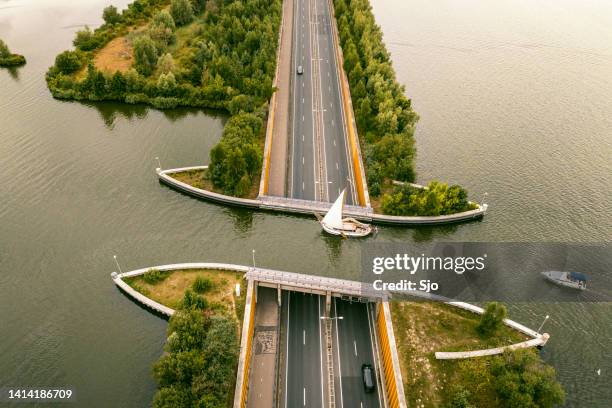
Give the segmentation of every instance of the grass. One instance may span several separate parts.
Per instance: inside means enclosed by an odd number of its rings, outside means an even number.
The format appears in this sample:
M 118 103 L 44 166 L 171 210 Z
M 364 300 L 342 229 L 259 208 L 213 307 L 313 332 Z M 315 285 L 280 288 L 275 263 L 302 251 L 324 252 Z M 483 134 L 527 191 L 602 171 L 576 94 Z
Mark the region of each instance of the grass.
M 435 351 L 468 351 L 502 346 L 524 341 L 529 338 L 524 335 L 504 325 L 493 337 L 485 338 L 479 335 L 476 330 L 480 315 L 438 302 L 399 302 L 393 301 L 391 305 L 392 318 L 399 356 L 406 398 L 409 407 L 429 408 L 444 406 L 450 402 L 457 387 L 468 389 L 478 406 L 493 408 L 499 406 L 494 390 L 477 376 L 486 376 L 489 358 L 485 357 L 463 360 L 436 360 L 434 355 Z M 480 389 L 473 389 L 476 385 Z
M 173 309 L 178 309 L 187 289 L 192 289 L 193 284 L 198 277 L 210 280 L 212 286 L 202 296 L 207 300 L 211 310 L 224 310 L 235 316 L 240 325 L 242 320 L 244 301 L 246 290 L 246 283 L 243 279 L 243 274 L 239 272 L 201 269 L 168 271 L 166 278 L 155 283 L 147 283 L 143 275 L 124 279 L 131 287 L 155 301 Z M 235 293 L 235 283 L 241 283 L 241 296 L 237 297 Z
M 181 172 L 173 173 L 170 176 L 180 181 L 196 188 L 214 192 L 220 194 L 225 194 L 223 191 L 215 187 L 212 182 L 207 176 L 208 169 L 202 169 L 200 170 L 190 170 Z M 260 172 L 254 176 L 252 184 L 248 194 L 240 198 L 255 199 L 259 196 L 259 187 L 261 175 L 261 172 Z

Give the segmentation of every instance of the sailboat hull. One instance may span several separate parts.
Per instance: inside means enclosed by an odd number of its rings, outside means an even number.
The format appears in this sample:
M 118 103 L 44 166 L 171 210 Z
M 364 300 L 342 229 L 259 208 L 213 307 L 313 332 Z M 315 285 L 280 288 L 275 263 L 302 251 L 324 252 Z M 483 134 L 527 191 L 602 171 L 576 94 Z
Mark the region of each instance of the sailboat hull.
M 364 237 L 368 235 L 372 232 L 372 228 L 370 225 L 364 224 L 354 220 L 350 219 L 343 220 L 345 224 L 349 224 L 352 228 L 335 228 L 330 226 L 323 222 L 320 223 L 324 231 L 332 235 L 340 236 L 353 237 Z

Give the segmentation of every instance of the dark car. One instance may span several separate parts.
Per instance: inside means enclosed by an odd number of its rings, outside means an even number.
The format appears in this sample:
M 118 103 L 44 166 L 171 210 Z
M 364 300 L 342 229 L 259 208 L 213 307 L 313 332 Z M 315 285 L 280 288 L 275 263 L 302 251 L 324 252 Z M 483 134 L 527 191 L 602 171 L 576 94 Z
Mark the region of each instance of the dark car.
M 303 73 L 303 68 L 301 65 L 297 67 L 297 73 L 298 75 L 302 75 Z
M 369 393 L 374 392 L 375 388 L 374 373 L 372 366 L 369 364 L 363 364 L 362 367 L 362 373 L 363 381 L 365 392 Z

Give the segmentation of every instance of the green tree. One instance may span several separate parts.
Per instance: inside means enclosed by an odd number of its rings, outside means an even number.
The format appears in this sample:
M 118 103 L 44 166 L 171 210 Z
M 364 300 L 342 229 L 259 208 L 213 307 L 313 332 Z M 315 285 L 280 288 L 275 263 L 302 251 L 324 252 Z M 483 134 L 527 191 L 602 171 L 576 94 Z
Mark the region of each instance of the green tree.
M 8 47 L 4 41 L 0 39 L 0 58 L 6 58 L 10 56 L 11 54 L 11 53 Z
M 99 40 L 88 26 L 84 26 L 86 27 L 82 30 L 77 31 L 75 39 L 73 41 L 73 45 L 78 48 L 84 51 L 90 51 L 98 47 L 100 44 Z
M 208 324 L 201 312 L 196 310 L 179 310 L 173 315 L 169 321 L 168 332 L 169 337 L 166 347 L 167 351 L 172 352 L 184 351 L 194 349 L 202 349 L 204 345 Z
M 193 20 L 194 16 L 194 12 L 192 4 L 189 0 L 172 0 L 170 8 L 170 13 L 175 21 L 176 25 L 181 26 L 185 25 L 189 23 Z
M 111 5 L 103 9 L 103 20 L 108 24 L 112 25 L 116 24 L 120 22 L 122 18 L 121 15 L 116 7 L 112 5 Z
M 175 408 L 188 407 L 192 406 L 192 400 L 191 393 L 188 387 L 176 386 L 172 386 L 160 388 L 155 395 L 153 403 L 153 408 Z
M 170 53 L 167 53 L 163 55 L 158 59 L 157 65 L 159 72 L 163 74 L 169 74 L 174 72 L 176 68 L 175 64 L 174 59 Z
M 551 408 L 564 402 L 566 393 L 556 379 L 556 374 L 554 368 L 545 364 L 533 349 L 521 349 L 523 350 L 507 351 L 502 356 L 497 356 L 492 359 L 490 370 L 494 377 L 493 385 L 497 393 L 502 400 L 505 406 L 516 408 Z
M 168 11 L 163 10 L 155 15 L 149 29 L 149 35 L 156 43 L 160 47 L 164 48 L 166 47 L 175 41 L 175 36 L 174 32 L 176 28 L 174 20 Z
M 55 65 L 59 71 L 65 74 L 70 74 L 80 69 L 82 65 L 82 63 L 77 53 L 72 51 L 64 51 L 56 57 L 55 61 Z
M 133 43 L 135 64 L 136 69 L 141 75 L 147 76 L 151 74 L 155 68 L 157 60 L 157 50 L 155 45 L 149 36 L 143 35 L 136 38 Z
M 503 321 L 507 315 L 507 311 L 506 307 L 502 304 L 497 302 L 491 302 L 487 304 L 485 311 L 481 317 L 480 321 L 476 329 L 481 335 L 489 336 L 495 333 L 503 323 Z

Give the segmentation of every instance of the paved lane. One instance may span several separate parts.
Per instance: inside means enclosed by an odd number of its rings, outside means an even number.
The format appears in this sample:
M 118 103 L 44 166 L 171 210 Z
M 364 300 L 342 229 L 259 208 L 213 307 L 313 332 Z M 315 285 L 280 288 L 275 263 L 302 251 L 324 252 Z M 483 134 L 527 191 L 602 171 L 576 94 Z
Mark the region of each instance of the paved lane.
M 285 393 L 284 408 L 306 407 L 318 408 L 326 406 L 325 402 L 323 378 L 324 340 L 320 317 L 324 314 L 325 300 L 321 296 L 296 292 L 284 292 L 288 293 L 283 297 L 283 306 L 288 317 L 285 323 L 286 343 Z
M 379 387 L 377 383 L 376 391 L 372 393 L 366 393 L 363 385 L 361 369 L 362 364 L 372 364 L 378 376 L 378 370 L 375 364 L 375 359 L 373 341 L 374 322 L 365 303 L 351 302 L 333 298 L 332 316 L 342 316 L 343 320 L 335 320 L 335 367 L 336 380 L 335 384 L 336 394 L 336 406 L 350 408 L 377 408 L 382 406 L 379 396 Z
M 348 188 L 347 203 L 356 202 L 352 188 L 354 178 L 347 149 L 345 120 L 342 106 L 334 44 L 335 40 L 331 26 L 330 6 L 327 0 L 295 0 L 294 15 L 293 50 L 293 81 L 291 138 L 292 142 L 291 178 L 289 195 L 294 198 L 322 201 L 334 201 L 344 187 Z M 301 76 L 296 73 L 298 66 L 302 66 L 304 72 Z

